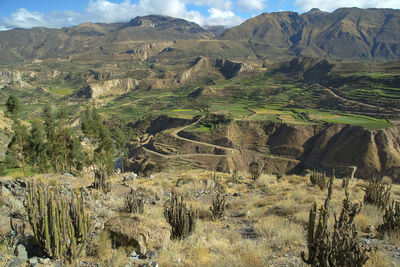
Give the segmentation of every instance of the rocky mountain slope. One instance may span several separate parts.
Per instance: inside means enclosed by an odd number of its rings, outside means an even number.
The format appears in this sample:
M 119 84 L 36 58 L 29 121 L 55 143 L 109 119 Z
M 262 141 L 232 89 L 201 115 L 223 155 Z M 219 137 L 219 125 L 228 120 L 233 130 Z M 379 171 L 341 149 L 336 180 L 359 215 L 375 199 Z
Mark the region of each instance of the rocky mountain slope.
M 87 23 L 77 26 L 59 29 L 35 28 L 27 30 L 21 29 L 16 29 L 0 32 L 0 58 L 3 64 L 19 61 L 53 58 L 64 59 L 101 59 L 118 56 L 123 57 L 146 53 L 145 60 L 149 56 L 156 55 L 164 49 L 172 46 L 184 51 L 191 51 L 207 57 L 211 50 L 225 50 L 226 55 L 241 55 L 246 57 L 251 56 L 261 59 L 285 58 L 295 56 L 316 56 L 352 59 L 370 59 L 374 58 L 395 59 L 400 57 L 399 43 L 400 39 L 400 11 L 391 9 L 373 9 L 341 8 L 329 14 L 316 9 L 303 14 L 291 12 L 264 13 L 230 29 L 216 32 L 214 28 L 207 27 L 203 28 L 197 24 L 180 19 L 154 15 L 143 17 L 137 17 L 126 23 L 115 23 L 111 24 L 97 23 Z M 212 40 L 213 42 L 202 42 L 206 40 Z
M 365 59 L 374 58 L 399 58 L 400 53 L 399 46 L 400 35 L 398 35 L 400 27 L 399 21 L 400 17 L 400 11 L 389 9 L 372 9 L 342 8 L 330 13 L 328 13 L 315 9 L 303 14 L 292 12 L 264 13 L 243 23 L 239 26 L 229 30 L 222 35 L 220 39 L 241 40 L 248 40 L 255 52 L 263 55 L 281 53 L 288 53 L 293 55 L 326 56 L 341 58 L 361 58 Z
M 202 132 L 194 131 L 187 127 L 177 128 L 172 134 L 162 132 L 154 133 L 154 138 L 143 146 L 147 156 L 157 167 L 171 165 L 171 161 L 190 159 L 193 164 L 212 170 L 231 172 L 235 169 L 247 170 L 250 163 L 257 162 L 262 166 L 265 172 L 270 173 L 300 172 L 306 169 L 317 169 L 326 171 L 330 174 L 334 168 L 338 177 L 344 174 L 348 166 L 357 166 L 356 177 L 367 179 L 375 175 L 388 175 L 398 182 L 400 178 L 400 150 L 399 127 L 394 127 L 378 130 L 370 130 L 356 126 L 336 124 L 293 125 L 282 123 L 246 121 L 233 120 L 228 123 L 219 125 L 210 131 Z M 143 156 L 141 150 L 136 150 L 134 158 Z M 141 166 L 133 165 L 135 171 L 140 171 Z

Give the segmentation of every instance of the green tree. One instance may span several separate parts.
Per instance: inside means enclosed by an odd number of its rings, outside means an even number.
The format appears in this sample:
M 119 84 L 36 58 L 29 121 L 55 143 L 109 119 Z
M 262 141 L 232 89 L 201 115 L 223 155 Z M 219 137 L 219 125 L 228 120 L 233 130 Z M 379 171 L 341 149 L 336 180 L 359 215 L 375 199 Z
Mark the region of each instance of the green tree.
M 109 130 L 104 126 L 103 126 L 99 129 L 98 144 L 98 145 L 94 152 L 94 159 L 97 166 L 99 170 L 101 175 L 104 176 L 109 175 L 113 169 L 114 144 Z
M 10 115 L 15 116 L 17 115 L 20 110 L 21 106 L 18 97 L 17 97 L 14 95 L 10 95 L 7 100 L 6 103 L 7 110 Z
M 9 154 L 13 155 L 14 158 L 21 163 L 23 169 L 24 175 L 25 177 L 26 175 L 26 169 L 25 156 L 26 152 L 25 149 L 26 143 L 28 136 L 28 132 L 26 126 L 22 124 L 21 123 L 18 119 L 15 119 L 13 125 L 12 129 L 14 133 L 14 135 L 10 143 L 9 144 Z
M 51 159 L 52 165 L 55 171 L 59 173 L 59 154 L 60 144 L 58 143 L 56 130 L 57 132 L 57 126 L 54 112 L 53 107 L 49 104 L 47 105 L 46 105 L 43 112 L 44 118 L 44 122 L 46 135 L 46 139 L 48 148 L 48 152 L 49 156 Z
M 128 152 L 127 148 L 126 150 L 127 137 L 122 129 L 116 126 L 113 130 L 113 138 L 115 141 L 115 142 L 117 153 L 118 156 L 121 157 L 122 161 L 122 167 L 121 171 L 124 172 L 124 160 Z
M 28 141 L 27 149 L 28 151 L 29 161 L 33 166 L 37 167 L 39 172 L 44 172 L 48 173 L 50 168 L 49 163 L 50 159 L 48 151 L 49 151 L 48 143 L 46 141 L 46 133 L 44 129 L 43 124 L 37 121 L 33 122 Z

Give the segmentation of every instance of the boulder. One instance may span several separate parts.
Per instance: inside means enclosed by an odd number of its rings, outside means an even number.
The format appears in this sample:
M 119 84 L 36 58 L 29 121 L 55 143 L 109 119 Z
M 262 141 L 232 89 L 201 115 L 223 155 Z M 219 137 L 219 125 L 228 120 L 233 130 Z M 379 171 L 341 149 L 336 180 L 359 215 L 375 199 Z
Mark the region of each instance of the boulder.
M 160 221 L 156 223 L 145 216 L 128 214 L 126 215 L 122 215 L 113 218 L 106 222 L 105 229 L 110 233 L 111 237 L 117 246 L 130 246 L 135 248 L 135 249 L 140 255 L 145 256 L 147 252 L 157 250 L 165 247 L 170 237 L 170 227 L 166 222 Z

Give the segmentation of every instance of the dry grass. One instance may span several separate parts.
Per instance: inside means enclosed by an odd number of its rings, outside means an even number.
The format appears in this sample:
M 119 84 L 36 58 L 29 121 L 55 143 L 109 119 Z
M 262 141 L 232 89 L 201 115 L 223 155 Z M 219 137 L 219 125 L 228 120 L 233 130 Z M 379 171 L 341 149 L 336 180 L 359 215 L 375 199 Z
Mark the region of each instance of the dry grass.
M 370 257 L 364 266 L 367 267 L 378 267 L 376 266 L 383 267 L 392 267 L 397 266 L 391 262 L 389 255 L 385 252 L 381 250 L 379 250 L 371 252 Z
M 359 230 L 363 232 L 365 232 L 369 226 L 374 226 L 376 229 L 382 222 L 382 212 L 375 206 L 364 204 L 362 208 L 360 213 L 355 217 L 355 223 Z
M 160 250 L 160 256 L 156 261 L 162 266 L 268 266 L 271 255 L 284 258 L 284 254 L 291 253 L 298 263 L 302 261 L 298 258 L 306 243 L 306 228 L 309 210 L 315 201 L 319 207 L 324 202 L 328 189 L 322 190 L 315 186 L 310 186 L 309 177 L 293 176 L 285 176 L 279 182 L 274 175 L 262 174 L 258 181 L 252 181 L 247 174 L 239 174 L 245 178 L 229 187 L 227 185 L 231 174 L 218 173 L 218 181 L 226 192 L 226 207 L 225 218 L 216 222 L 212 221 L 209 209 L 212 198 L 216 195 L 216 190 L 207 188 L 206 181 L 213 178 L 213 172 L 199 170 L 179 171 L 170 171 L 157 174 L 152 179 L 142 178 L 127 182 L 129 187 L 137 189 L 153 199 L 157 196 L 159 200 L 155 203 L 146 203 L 143 216 L 155 223 L 165 223 L 163 212 L 163 206 L 173 190 L 185 196 L 188 206 L 192 206 L 198 213 L 199 218 L 194 233 L 185 240 L 180 241 L 172 240 L 168 241 L 165 249 Z M 126 251 L 112 249 L 110 240 L 106 235 L 101 234 L 96 237 L 94 258 L 98 258 L 103 266 L 124 266 L 127 259 Z M 122 178 L 115 176 L 113 180 L 113 191 L 107 194 L 104 205 L 111 210 L 117 211 L 123 204 L 124 194 L 130 190 L 127 186 L 122 185 Z M 378 226 L 381 222 L 381 212 L 373 206 L 364 205 L 361 212 L 356 218 L 356 225 L 362 232 L 370 225 Z M 331 204 L 332 210 L 338 214 L 345 196 L 344 191 L 341 187 L 341 180 L 335 180 Z M 357 180 L 352 180 L 349 185 L 350 201 L 362 201 L 364 193 L 361 188 L 366 182 Z M 389 256 L 379 250 L 371 256 L 367 266 L 391 266 Z M 71 178 L 74 188 L 80 185 L 88 185 L 92 183 L 92 179 Z M 255 239 L 249 239 L 241 233 L 247 229 L 253 229 L 257 235 Z M 93 190 L 91 196 L 92 202 L 103 197 L 100 192 Z M 394 184 L 392 191 L 400 194 L 400 186 Z M 394 237 L 387 241 L 394 244 L 398 243 L 400 239 Z M 91 208 L 96 212 L 96 205 Z M 47 182 L 54 183 L 50 178 Z M 333 214 L 330 218 L 332 224 Z M 181 180 L 180 185 L 176 183 Z
M 305 232 L 303 227 L 284 218 L 276 215 L 272 215 L 264 218 L 257 223 L 254 227 L 256 233 L 262 237 L 268 239 L 267 243 L 271 248 L 275 250 L 290 246 L 299 246 L 304 240 L 304 236 Z

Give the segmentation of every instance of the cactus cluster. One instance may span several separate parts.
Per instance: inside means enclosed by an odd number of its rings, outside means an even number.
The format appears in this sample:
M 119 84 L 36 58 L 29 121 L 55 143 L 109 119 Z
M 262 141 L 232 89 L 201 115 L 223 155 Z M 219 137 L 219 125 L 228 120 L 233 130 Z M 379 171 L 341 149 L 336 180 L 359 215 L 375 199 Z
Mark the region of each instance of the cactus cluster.
M 389 207 L 385 209 L 385 212 L 383 216 L 383 224 L 378 227 L 378 231 L 382 234 L 386 233 L 390 235 L 391 232 L 395 230 L 400 230 L 400 202 L 398 201 L 393 200 Z
M 191 235 L 195 228 L 197 217 L 197 213 L 191 208 L 187 208 L 182 196 L 178 196 L 177 194 L 173 194 L 171 200 L 167 201 L 164 207 L 164 216 L 166 220 L 172 227 L 172 231 L 171 238 L 174 239 L 183 239 Z
M 321 190 L 324 190 L 327 184 L 327 180 L 328 180 L 325 173 L 314 170 L 310 171 L 310 180 L 313 185 L 318 185 Z
M 130 213 L 138 213 L 143 214 L 144 212 L 144 199 L 142 195 L 137 194 L 132 188 L 130 194 L 128 194 L 125 200 L 126 211 Z
M 36 241 L 42 248 L 49 257 L 54 259 L 61 258 L 71 260 L 79 256 L 85 248 L 90 238 L 91 228 L 90 217 L 86 213 L 82 202 L 82 198 L 73 193 L 69 196 L 62 195 L 56 191 L 42 184 L 28 183 L 27 209 L 28 217 Z
M 388 204 L 390 199 L 390 194 L 391 186 L 389 186 L 382 184 L 380 179 L 376 178 L 371 178 L 368 184 L 364 189 L 365 193 L 364 198 L 364 202 L 370 204 L 374 205 L 381 209 L 382 210 L 384 210 Z
M 338 220 L 335 215 L 335 220 L 333 232 L 328 232 L 328 221 L 330 214 L 330 203 L 332 192 L 333 176 L 328 185 L 328 195 L 324 203 L 319 210 L 319 215 L 317 221 L 317 206 L 315 202 L 309 214 L 308 231 L 307 241 L 308 245 L 308 259 L 303 251 L 301 254 L 302 260 L 306 263 L 312 266 L 362 266 L 368 259 L 368 250 L 360 246 L 360 243 L 357 234 L 356 228 L 353 221 L 355 216 L 360 212 L 361 204 L 353 204 L 348 199 L 348 194 L 346 190 L 346 197 L 343 202 L 343 206 Z
M 97 189 L 101 190 L 103 193 L 107 193 L 111 191 L 111 182 L 107 176 L 104 171 L 97 171 L 95 172 L 94 181 L 94 188 Z
M 257 180 L 260 177 L 261 173 L 261 168 L 258 162 L 252 162 L 251 164 L 250 162 L 249 168 L 249 172 L 250 170 L 251 177 L 253 180 Z
M 224 216 L 226 203 L 225 202 L 225 196 L 220 197 L 222 196 L 219 194 L 218 194 L 215 199 L 212 200 L 212 206 L 208 209 L 211 211 L 213 220 L 221 219 Z

